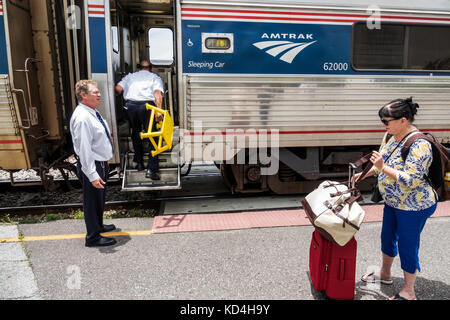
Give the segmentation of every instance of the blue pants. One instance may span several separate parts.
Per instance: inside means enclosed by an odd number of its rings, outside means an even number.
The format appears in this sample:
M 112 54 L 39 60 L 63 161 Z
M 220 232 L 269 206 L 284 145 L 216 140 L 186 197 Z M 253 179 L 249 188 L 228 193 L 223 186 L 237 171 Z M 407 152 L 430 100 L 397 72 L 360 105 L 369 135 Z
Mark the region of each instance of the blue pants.
M 408 273 L 414 274 L 417 268 L 420 271 L 418 251 L 420 244 L 420 236 L 426 221 L 436 210 L 437 204 L 435 204 L 429 208 L 419 211 L 407 211 L 398 209 L 385 205 L 383 219 L 381 237 L 381 248 L 383 253 L 391 257 L 395 257 L 399 253 L 401 264 L 401 268 Z

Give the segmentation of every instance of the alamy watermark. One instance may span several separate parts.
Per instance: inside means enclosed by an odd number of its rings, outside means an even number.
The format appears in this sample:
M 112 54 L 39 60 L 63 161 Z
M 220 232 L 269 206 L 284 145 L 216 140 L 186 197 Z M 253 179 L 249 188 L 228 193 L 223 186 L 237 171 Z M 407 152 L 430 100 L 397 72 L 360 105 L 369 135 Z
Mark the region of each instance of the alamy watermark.
M 81 271 L 79 266 L 75 265 L 69 265 L 66 270 L 66 275 L 68 275 L 68 277 L 66 283 L 67 288 L 73 290 L 77 290 L 81 289 Z
M 186 130 L 180 129 L 180 143 L 174 147 L 173 157 L 181 156 L 179 162 L 204 161 L 215 161 L 216 163 L 237 164 L 257 164 L 261 166 L 261 175 L 273 175 L 278 172 L 279 164 L 279 158 L 280 136 L 278 129 L 232 129 L 228 128 L 224 131 L 217 129 L 209 129 L 203 130 L 203 125 L 202 121 L 193 121 L 193 130 Z M 251 150 L 254 152 L 245 152 L 245 150 Z M 175 157 L 172 161 L 176 162 Z
M 70 5 L 67 9 L 66 12 L 67 16 L 66 23 L 66 27 L 71 30 L 76 29 L 81 29 L 81 10 L 79 6 L 74 5 Z
M 379 6 L 375 5 L 372 5 L 368 7 L 366 12 L 370 15 L 367 19 L 366 21 L 366 25 L 369 30 L 377 29 L 381 29 L 381 13 L 380 15 L 381 10 Z

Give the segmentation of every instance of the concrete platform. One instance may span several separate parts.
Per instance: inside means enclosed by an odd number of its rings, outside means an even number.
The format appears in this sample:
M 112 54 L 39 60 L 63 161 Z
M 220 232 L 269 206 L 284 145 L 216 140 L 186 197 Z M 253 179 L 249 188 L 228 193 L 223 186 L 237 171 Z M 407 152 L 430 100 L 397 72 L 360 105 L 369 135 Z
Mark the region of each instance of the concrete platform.
M 109 219 L 106 223 L 114 223 L 118 229 L 111 233 L 118 241 L 117 245 L 103 248 L 85 248 L 84 243 L 84 220 L 67 220 L 8 227 L 7 239 L 16 239 L 7 243 L 4 238 L 0 239 L 1 258 L 26 263 L 34 276 L 35 289 L 27 291 L 0 273 L 2 299 L 34 298 L 47 299 L 107 299 L 121 299 L 144 300 L 152 299 L 217 300 L 227 299 L 262 300 L 322 300 L 327 298 L 313 290 L 309 276 L 309 245 L 313 228 L 309 224 L 263 227 L 217 231 L 178 232 L 162 233 L 154 232 L 158 217 L 152 218 Z M 419 254 L 422 271 L 418 275 L 416 286 L 417 297 L 422 300 L 450 300 L 450 271 L 447 267 L 450 263 L 448 232 L 450 228 L 450 212 L 446 201 L 436 216 L 428 220 L 421 237 L 421 246 Z M 381 222 L 380 206 L 376 206 L 373 220 L 363 223 L 361 229 L 356 235 L 358 245 L 355 300 L 383 300 L 399 291 L 403 284 L 403 275 L 397 258 L 393 268 L 394 285 L 386 286 L 362 283 L 359 279 L 365 272 L 378 268 L 381 264 L 380 241 Z M 23 246 L 22 253 L 17 246 L 9 246 L 14 243 Z M 166 308 L 165 313 L 173 315 L 174 310 Z M 17 230 L 24 236 L 19 240 Z M 245 213 L 240 213 L 242 219 Z

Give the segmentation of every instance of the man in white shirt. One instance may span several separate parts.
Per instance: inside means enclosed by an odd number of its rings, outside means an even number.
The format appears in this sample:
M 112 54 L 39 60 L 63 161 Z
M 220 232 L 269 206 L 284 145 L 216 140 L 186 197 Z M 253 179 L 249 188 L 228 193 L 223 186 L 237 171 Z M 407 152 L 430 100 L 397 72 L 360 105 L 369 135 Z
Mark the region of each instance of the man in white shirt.
M 116 239 L 101 236 L 100 233 L 115 230 L 115 225 L 103 225 L 103 216 L 106 193 L 106 184 L 109 172 L 108 161 L 113 155 L 113 150 L 109 127 L 96 109 L 100 102 L 101 95 L 96 83 L 90 80 L 80 80 L 76 85 L 76 95 L 79 102 L 72 115 L 70 121 L 70 129 L 72 137 L 74 150 L 78 157 L 77 170 L 83 186 L 83 204 L 84 218 L 87 231 L 85 245 L 89 247 L 115 245 Z
M 162 101 L 164 89 L 163 83 L 160 77 L 152 72 L 152 64 L 147 60 L 142 60 L 138 66 L 138 71 L 134 73 L 129 74 L 125 77 L 114 87 L 117 94 L 123 94 L 125 101 L 125 107 L 132 131 L 131 136 L 135 154 L 133 159 L 137 163 L 136 170 L 144 170 L 142 141 L 140 137 L 140 132 L 147 131 L 148 127 L 150 112 L 146 110 L 146 103 L 162 109 Z M 149 154 L 146 177 L 155 180 L 160 180 L 158 157 L 152 157 L 151 152 L 154 148 L 151 142 L 149 144 Z M 155 124 L 162 119 L 162 115 L 158 114 L 156 117 L 153 130 L 156 131 Z

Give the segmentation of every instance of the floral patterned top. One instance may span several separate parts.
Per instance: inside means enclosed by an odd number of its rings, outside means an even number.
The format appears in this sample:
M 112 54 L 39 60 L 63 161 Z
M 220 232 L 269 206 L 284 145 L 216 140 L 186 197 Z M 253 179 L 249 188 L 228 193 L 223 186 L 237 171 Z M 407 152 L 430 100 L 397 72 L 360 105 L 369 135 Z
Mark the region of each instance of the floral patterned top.
M 399 144 L 392 135 L 386 142 L 386 134 L 381 145 L 379 150 L 387 166 L 391 167 L 398 170 L 398 177 L 397 181 L 386 175 L 374 167 L 376 175 L 378 173 L 378 186 L 381 194 L 387 205 L 398 209 L 410 211 L 419 211 L 430 207 L 436 203 L 437 199 L 434 190 L 423 176 L 428 174 L 429 168 L 432 162 L 432 149 L 431 145 L 428 141 L 421 139 L 416 140 L 410 147 L 409 153 L 404 162 L 401 156 L 402 145 L 406 142 L 406 138 L 396 150 L 395 147 Z

